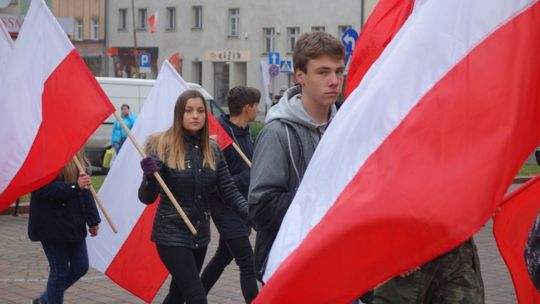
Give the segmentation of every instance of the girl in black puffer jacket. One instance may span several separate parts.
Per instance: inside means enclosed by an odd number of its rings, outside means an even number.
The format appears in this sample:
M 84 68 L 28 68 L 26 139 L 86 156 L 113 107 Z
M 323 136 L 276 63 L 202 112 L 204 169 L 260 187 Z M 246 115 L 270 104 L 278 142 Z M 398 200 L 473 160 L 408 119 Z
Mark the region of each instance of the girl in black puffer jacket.
M 194 90 L 187 90 L 179 96 L 175 107 L 173 125 L 166 131 L 151 135 L 146 144 L 146 152 L 152 156 L 141 160 L 141 166 L 145 174 L 139 190 L 139 199 L 146 204 L 154 203 L 159 194 L 160 200 L 153 227 L 152 239 L 156 244 L 159 256 L 171 274 L 172 278 L 169 293 L 163 303 L 207 303 L 205 290 L 200 280 L 199 275 L 210 239 L 210 203 L 217 203 L 207 199 L 209 194 L 217 190 L 229 206 L 243 218 L 247 220 L 247 202 L 238 191 L 231 178 L 224 158 L 216 143 L 209 139 L 206 103 L 202 95 Z M 197 235 L 192 235 L 174 207 L 155 179 L 153 173 L 158 171 L 185 212 L 197 231 Z

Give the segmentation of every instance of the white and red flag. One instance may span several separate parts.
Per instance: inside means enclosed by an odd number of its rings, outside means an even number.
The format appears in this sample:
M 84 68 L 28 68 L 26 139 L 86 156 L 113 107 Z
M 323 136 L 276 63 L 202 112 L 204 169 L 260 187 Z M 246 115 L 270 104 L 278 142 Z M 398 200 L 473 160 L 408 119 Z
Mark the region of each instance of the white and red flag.
M 152 15 L 148 17 L 148 21 L 150 28 L 150 33 L 155 33 L 157 29 L 158 19 L 159 15 L 159 11 L 155 11 Z
M 31 5 L 11 54 L 3 64 L 4 72 L 0 74 L 0 142 L 5 144 L 0 150 L 0 210 L 4 209 L 20 196 L 39 188 L 53 179 L 64 165 L 83 145 L 96 128 L 113 112 L 114 108 L 50 11 L 42 0 L 34 0 Z
M 416 0 L 413 12 L 344 104 L 321 140 L 296 195 L 287 212 L 271 251 L 265 275 L 267 281 L 255 303 L 346 303 L 382 282 L 450 250 L 476 233 L 495 211 L 520 166 L 540 141 L 540 55 L 540 2 L 536 0 L 421 0 Z

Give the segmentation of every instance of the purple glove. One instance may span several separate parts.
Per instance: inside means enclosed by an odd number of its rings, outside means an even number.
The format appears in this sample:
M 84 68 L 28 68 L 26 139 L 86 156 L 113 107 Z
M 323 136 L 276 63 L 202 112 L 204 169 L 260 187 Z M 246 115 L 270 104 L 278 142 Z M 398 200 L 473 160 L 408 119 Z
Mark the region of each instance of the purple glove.
M 160 162 L 155 158 L 151 156 L 150 156 L 141 160 L 140 164 L 143 171 L 144 176 L 148 178 L 149 177 L 153 177 L 153 173 L 159 171 L 161 166 Z

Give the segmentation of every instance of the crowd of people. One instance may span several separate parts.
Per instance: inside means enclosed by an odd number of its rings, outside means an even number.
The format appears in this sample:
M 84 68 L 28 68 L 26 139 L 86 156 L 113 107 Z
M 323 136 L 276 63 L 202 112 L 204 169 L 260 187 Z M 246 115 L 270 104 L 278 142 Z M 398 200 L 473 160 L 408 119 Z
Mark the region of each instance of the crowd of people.
M 152 204 L 160 197 L 151 237 L 162 261 L 172 276 L 168 293 L 163 303 L 207 303 L 207 295 L 232 259 L 239 267 L 242 294 L 246 303 L 251 303 L 259 291 L 258 279 L 261 283 L 269 253 L 286 212 L 299 186 L 313 153 L 337 111 L 335 104 L 343 88 L 345 51 L 339 40 L 324 32 L 306 33 L 298 39 L 293 52 L 294 67 L 297 85 L 285 90 L 266 115 L 266 123 L 254 144 L 247 124 L 255 120 L 261 95 L 257 89 L 243 86 L 231 88 L 227 96 L 230 115 L 219 117 L 219 122 L 247 159 L 253 161 L 252 168 L 231 145 L 222 152 L 216 142 L 209 137 L 208 110 L 203 96 L 195 90 L 187 90 L 178 97 L 174 111 L 174 123 L 166 131 L 150 135 L 145 144 L 147 156 L 141 162 L 143 177 L 139 189 L 139 200 L 145 204 Z M 55 181 L 32 193 L 29 229 L 30 239 L 41 242 L 51 268 L 46 291 L 32 303 L 62 303 L 64 291 L 88 271 L 88 256 L 85 243 L 87 227 L 92 237 L 97 234 L 100 220 L 93 200 L 87 188 L 91 184 L 88 175 L 80 171 L 70 161 Z M 484 290 L 477 251 L 474 242 L 470 239 L 449 252 L 427 263 L 400 275 L 358 298 L 363 303 L 471 303 L 484 303 Z M 155 172 L 160 174 L 198 232 L 196 236 L 192 234 L 154 177 Z M 219 231 L 219 246 L 206 267 L 202 268 L 210 239 L 210 222 L 211 218 Z M 526 256 L 532 272 L 537 271 L 536 240 L 533 236 Z M 115 122 L 113 145 L 118 152 L 126 137 L 122 130 L 117 130 Z M 130 128 L 136 119 L 127 105 L 122 105 L 122 118 Z M 253 228 L 257 229 L 253 252 L 249 238 Z M 78 157 L 84 162 L 81 152 Z

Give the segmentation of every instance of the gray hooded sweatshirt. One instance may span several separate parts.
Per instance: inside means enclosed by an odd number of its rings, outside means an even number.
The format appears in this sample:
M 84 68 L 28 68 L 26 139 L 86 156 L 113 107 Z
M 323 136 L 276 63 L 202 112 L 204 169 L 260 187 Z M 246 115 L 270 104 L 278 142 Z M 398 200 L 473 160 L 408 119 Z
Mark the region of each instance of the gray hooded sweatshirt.
M 255 264 L 259 280 L 262 278 L 269 252 L 288 208 L 291 203 L 309 162 L 325 130 L 336 112 L 336 108 L 333 104 L 330 110 L 328 123 L 317 124 L 306 111 L 301 101 L 300 87 L 293 87 L 286 92 L 277 105 L 271 108 L 267 115 L 266 124 L 259 135 L 255 145 L 248 198 L 250 218 L 257 229 L 257 235 L 255 247 Z

